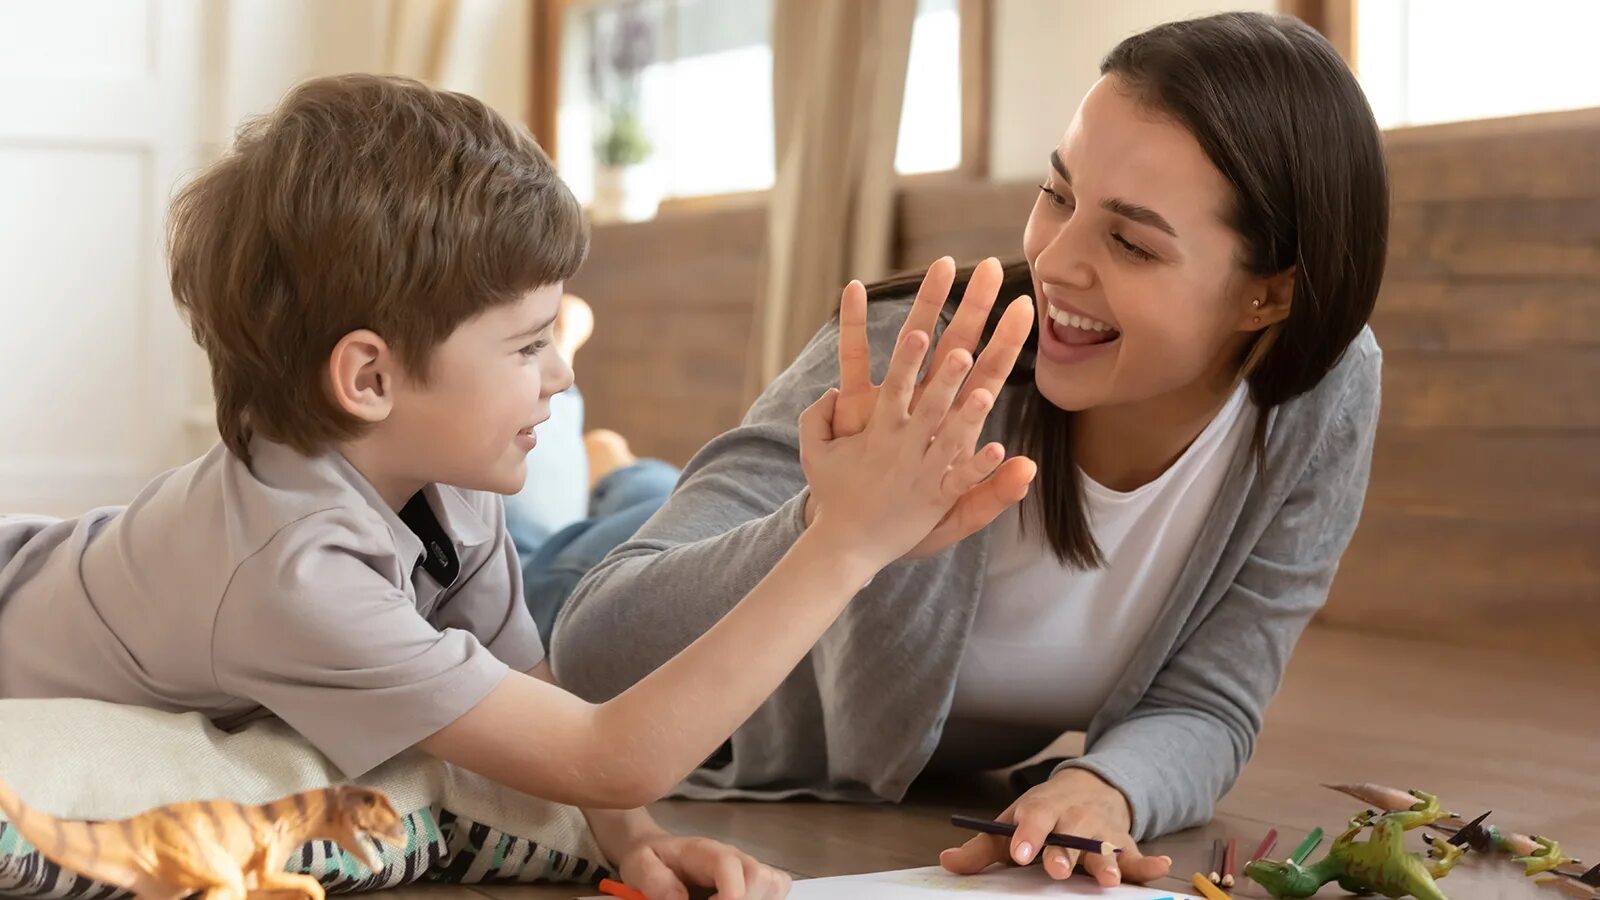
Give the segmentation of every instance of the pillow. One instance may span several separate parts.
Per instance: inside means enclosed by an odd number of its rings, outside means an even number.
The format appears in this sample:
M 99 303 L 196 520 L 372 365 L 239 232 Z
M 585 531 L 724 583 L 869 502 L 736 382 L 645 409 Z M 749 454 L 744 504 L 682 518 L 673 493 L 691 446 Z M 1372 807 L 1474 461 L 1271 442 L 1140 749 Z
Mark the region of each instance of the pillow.
M 199 713 L 176 714 L 87 700 L 2 700 L 0 708 L 0 775 L 27 804 L 62 819 L 117 820 L 163 804 L 200 799 L 224 799 L 253 804 L 346 781 L 324 756 L 278 719 L 262 719 L 232 734 L 219 730 Z M 610 873 L 580 811 L 525 795 L 416 751 L 407 751 L 356 780 L 386 793 L 404 818 L 408 840 L 404 848 L 382 846 L 383 869 L 375 873 L 328 841 L 310 841 L 289 857 L 285 869 L 315 875 L 330 892 L 364 891 L 423 881 L 596 883 Z M 102 900 L 129 895 L 115 887 L 88 882 L 40 857 L 0 815 L 0 896 Z

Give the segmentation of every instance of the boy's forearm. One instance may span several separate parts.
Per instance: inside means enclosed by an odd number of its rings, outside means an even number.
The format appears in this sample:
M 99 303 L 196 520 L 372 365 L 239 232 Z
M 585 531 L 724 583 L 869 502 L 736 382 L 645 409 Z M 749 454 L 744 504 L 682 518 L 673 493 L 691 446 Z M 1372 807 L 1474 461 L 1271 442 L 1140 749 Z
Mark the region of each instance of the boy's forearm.
M 623 859 L 643 840 L 666 833 L 645 809 L 610 810 L 584 807 L 581 811 L 587 820 L 604 856 L 614 865 L 621 865 Z
M 878 567 L 824 527 L 808 529 L 759 585 L 725 617 L 681 653 L 610 702 L 596 706 L 546 682 L 549 667 L 538 666 L 528 673 L 512 673 L 471 711 L 420 743 L 423 750 L 529 794 L 579 806 L 618 810 L 644 806 L 667 795 L 743 723 L 784 680 Z
M 851 598 L 877 572 L 878 564 L 827 536 L 832 532 L 810 527 L 763 580 L 729 614 L 677 656 L 596 711 L 596 727 L 604 746 L 614 747 L 644 770 L 637 774 L 663 797 L 732 734 L 780 684 L 834 621 Z

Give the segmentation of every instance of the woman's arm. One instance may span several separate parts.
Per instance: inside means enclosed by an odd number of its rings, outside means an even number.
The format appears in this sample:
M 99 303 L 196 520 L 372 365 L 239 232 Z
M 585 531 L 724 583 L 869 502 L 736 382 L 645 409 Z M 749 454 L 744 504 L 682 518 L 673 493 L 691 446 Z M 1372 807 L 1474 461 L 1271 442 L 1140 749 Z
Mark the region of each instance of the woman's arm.
M 1279 686 L 1295 643 L 1325 599 L 1341 558 L 1355 530 L 1364 501 L 1379 410 L 1381 355 L 1375 346 L 1360 351 L 1336 418 L 1286 502 L 1257 541 L 1231 586 L 1167 664 L 1131 715 L 1096 738 L 1083 757 L 1063 764 L 1063 769 L 1086 769 L 1123 792 L 1131 811 L 1131 833 L 1140 840 L 1203 823 L 1211 818 L 1215 801 L 1231 787 L 1251 755 L 1267 704 Z
M 840 437 L 862 429 L 876 397 L 873 381 L 882 378 L 898 336 L 917 330 L 939 336 L 939 319 L 954 280 L 954 263 L 947 258 L 933 264 L 915 300 L 866 303 L 860 284 L 847 288 L 842 317 L 861 309 L 865 315 L 848 322 L 842 347 L 840 320 L 825 325 L 792 365 L 765 390 L 740 426 L 714 439 L 692 459 L 672 496 L 633 539 L 618 547 L 581 581 L 557 620 L 550 656 L 563 685 L 591 701 L 617 695 L 714 625 L 781 557 L 817 512 L 800 469 L 796 416 L 811 402 L 846 376 L 834 421 Z M 928 555 L 977 531 L 1024 495 L 1035 471 L 1031 461 L 1014 458 L 1005 462 L 992 478 L 970 491 L 912 555 Z M 942 334 L 931 358 L 930 371 L 957 351 L 974 351 L 1004 276 L 997 260 L 979 266 L 950 325 Z M 984 349 L 957 402 L 979 388 L 998 395 L 1033 324 L 1031 303 L 1016 301 Z

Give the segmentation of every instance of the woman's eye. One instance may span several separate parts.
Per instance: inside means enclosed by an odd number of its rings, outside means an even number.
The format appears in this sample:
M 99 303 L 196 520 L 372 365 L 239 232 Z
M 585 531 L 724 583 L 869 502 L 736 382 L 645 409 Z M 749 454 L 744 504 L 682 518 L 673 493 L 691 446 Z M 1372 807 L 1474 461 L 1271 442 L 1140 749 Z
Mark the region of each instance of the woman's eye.
M 1070 208 L 1072 204 L 1070 200 L 1060 192 L 1054 190 L 1046 184 L 1041 184 L 1039 187 L 1040 191 L 1048 197 L 1050 205 L 1060 208 Z
M 1112 236 L 1124 253 L 1138 261 L 1150 261 L 1154 256 L 1147 251 L 1131 243 L 1119 234 L 1113 233 Z

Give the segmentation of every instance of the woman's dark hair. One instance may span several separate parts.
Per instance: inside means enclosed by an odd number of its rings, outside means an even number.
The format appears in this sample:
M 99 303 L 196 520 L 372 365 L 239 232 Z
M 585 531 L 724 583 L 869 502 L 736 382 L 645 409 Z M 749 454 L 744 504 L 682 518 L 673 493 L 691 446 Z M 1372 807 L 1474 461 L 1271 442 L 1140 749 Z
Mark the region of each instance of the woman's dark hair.
M 1122 41 L 1101 63 L 1101 74 L 1112 75 L 1144 105 L 1169 117 L 1189 131 L 1233 188 L 1233 205 L 1223 215 L 1242 240 L 1241 266 L 1254 276 L 1270 276 L 1294 268 L 1294 289 L 1287 319 L 1261 332 L 1240 363 L 1252 399 L 1264 412 L 1315 388 L 1365 326 L 1373 310 L 1385 263 L 1388 226 L 1388 182 L 1379 129 L 1357 81 L 1333 47 L 1317 32 L 1296 18 L 1255 13 L 1229 13 L 1161 25 Z M 1085 514 L 1079 473 L 1071 452 L 1072 415 L 1050 404 L 1033 385 L 1034 334 L 1013 372 L 1011 389 L 1026 392 L 1009 410 L 1008 431 L 1019 444 L 1012 449 L 1037 461 L 1041 476 L 1030 497 L 1030 518 L 1042 524 L 1050 546 L 1064 563 L 1088 569 L 1102 562 Z M 1009 262 L 991 330 L 1008 300 L 1034 290 L 1027 261 Z M 869 299 L 903 297 L 915 290 L 921 274 L 890 279 L 869 288 Z M 951 315 L 972 273 L 960 270 L 944 312 Z M 1258 418 L 1255 440 L 1258 461 L 1264 461 L 1265 415 Z

